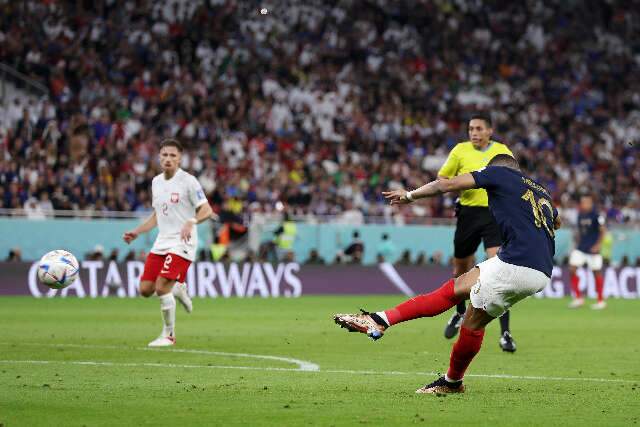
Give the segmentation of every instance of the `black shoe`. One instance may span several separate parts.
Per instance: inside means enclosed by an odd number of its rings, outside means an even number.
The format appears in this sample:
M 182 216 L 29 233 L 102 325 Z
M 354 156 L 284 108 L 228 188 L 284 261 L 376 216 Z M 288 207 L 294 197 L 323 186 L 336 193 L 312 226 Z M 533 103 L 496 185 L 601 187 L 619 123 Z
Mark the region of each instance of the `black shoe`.
M 458 393 L 463 393 L 465 389 L 462 381 L 452 382 L 448 382 L 443 375 L 435 381 L 420 388 L 415 393 L 422 394 L 435 394 Z
M 464 316 L 456 312 L 452 316 L 448 322 L 445 328 L 444 333 L 445 338 L 450 339 L 456 336 L 461 325 L 463 320 Z
M 510 352 L 512 353 L 516 351 L 516 345 L 515 341 L 511 335 L 509 331 L 505 331 L 503 335 L 501 337 L 499 341 L 499 344 L 502 350 L 506 352 Z

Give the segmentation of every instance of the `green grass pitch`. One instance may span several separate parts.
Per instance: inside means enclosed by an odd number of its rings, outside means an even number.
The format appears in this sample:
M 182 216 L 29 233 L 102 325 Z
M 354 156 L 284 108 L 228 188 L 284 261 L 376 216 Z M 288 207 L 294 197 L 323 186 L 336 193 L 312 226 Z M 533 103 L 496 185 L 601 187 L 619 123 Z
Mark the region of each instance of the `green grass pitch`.
M 305 297 L 298 299 L 259 299 L 195 300 L 195 312 L 188 316 L 177 307 L 177 345 L 174 349 L 148 350 L 144 348 L 161 330 L 158 299 L 43 299 L 0 297 L 0 426 L 59 425 L 63 426 L 130 425 L 316 425 L 320 426 L 495 425 L 631 426 L 640 424 L 640 300 L 611 300 L 606 311 L 566 310 L 567 300 L 525 300 L 513 309 L 511 326 L 519 348 L 515 354 L 503 354 L 498 346 L 498 324 L 488 326 L 483 347 L 466 376 L 467 394 L 441 397 L 414 394 L 415 389 L 436 378 L 432 373 L 445 371 L 452 343 L 441 336 L 448 313 L 434 319 L 422 319 L 395 326 L 377 343 L 360 334 L 349 334 L 332 323 L 332 313 L 351 312 L 363 307 L 373 310 L 395 305 L 403 297 Z M 318 365 L 319 371 L 300 370 L 290 358 Z M 306 370 L 314 365 L 302 364 Z

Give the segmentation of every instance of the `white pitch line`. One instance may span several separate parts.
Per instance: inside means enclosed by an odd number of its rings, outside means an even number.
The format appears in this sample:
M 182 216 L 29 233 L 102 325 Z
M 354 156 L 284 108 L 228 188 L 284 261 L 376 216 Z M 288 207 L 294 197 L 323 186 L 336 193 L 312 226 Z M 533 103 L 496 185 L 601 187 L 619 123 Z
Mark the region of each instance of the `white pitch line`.
M 605 382 L 622 383 L 640 383 L 640 380 L 609 379 L 605 378 L 575 377 L 557 377 L 535 376 L 523 376 L 503 374 L 465 374 L 465 377 L 485 378 L 494 379 L 534 380 L 565 381 Z M 327 373 L 362 374 L 367 375 L 422 375 L 429 376 L 442 375 L 442 373 L 434 372 L 413 372 L 391 371 L 374 371 L 352 370 L 323 370 L 320 372 Z
M 180 349 L 170 348 L 172 349 L 158 349 L 145 347 L 143 348 L 130 348 L 128 349 L 142 351 L 160 351 L 212 355 L 217 356 L 249 358 L 267 360 L 271 360 L 299 365 L 296 370 L 305 371 L 317 371 L 321 368 L 317 364 L 307 361 L 292 358 L 277 356 L 242 353 L 222 352 L 202 350 Z M 31 343 L 21 343 L 18 345 L 40 346 L 59 347 L 82 348 L 109 349 L 114 349 L 121 350 L 126 349 L 128 347 L 103 345 L 81 344 L 61 344 L 51 343 L 47 344 Z M 11 343 L 0 343 L 0 345 L 8 345 Z M 281 368 L 285 370 L 292 370 L 285 368 Z
M 146 367 L 169 368 L 186 368 L 209 369 L 223 369 L 246 370 L 271 371 L 313 372 L 315 372 L 298 368 L 257 367 L 239 366 L 211 365 L 196 365 L 182 364 L 160 363 L 143 362 L 139 363 L 132 363 L 85 361 L 72 361 L 32 360 L 0 360 L 0 363 L 17 364 L 64 364 L 86 366 L 98 366 L 121 367 Z
M 60 364 L 86 366 L 131 367 L 181 368 L 194 369 L 219 369 L 242 370 L 265 371 L 296 372 L 306 372 L 363 375 L 400 375 L 423 376 L 433 376 L 441 374 L 434 372 L 414 372 L 390 371 L 346 370 L 322 370 L 310 371 L 297 368 L 258 367 L 213 365 L 202 365 L 159 363 L 151 363 L 147 362 L 137 363 L 104 362 L 90 361 L 76 361 L 26 360 L 0 360 L 0 363 L 15 364 Z M 637 383 L 637 381 L 617 379 L 566 377 L 521 376 L 498 374 L 467 374 L 466 377 L 498 379 L 527 380 L 570 381 L 596 382 L 617 383 Z
M 320 366 L 314 363 L 297 359 L 289 358 L 278 356 L 261 355 L 253 354 L 240 353 L 218 352 L 202 350 L 180 349 L 173 349 L 170 351 L 174 352 L 215 355 L 234 357 L 241 357 L 268 360 L 275 360 L 299 365 L 297 370 L 304 371 L 320 371 Z M 145 348 L 144 350 L 153 350 Z

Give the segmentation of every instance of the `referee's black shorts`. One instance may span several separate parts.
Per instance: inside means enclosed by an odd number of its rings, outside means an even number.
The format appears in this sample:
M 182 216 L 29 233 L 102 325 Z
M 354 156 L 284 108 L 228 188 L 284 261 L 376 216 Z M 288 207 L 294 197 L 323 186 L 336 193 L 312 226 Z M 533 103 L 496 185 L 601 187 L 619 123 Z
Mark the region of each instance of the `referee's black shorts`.
M 457 222 L 454 240 L 454 256 L 457 258 L 465 258 L 476 253 L 482 240 L 485 248 L 497 247 L 501 245 L 502 241 L 500 230 L 488 207 L 461 206 L 457 216 Z

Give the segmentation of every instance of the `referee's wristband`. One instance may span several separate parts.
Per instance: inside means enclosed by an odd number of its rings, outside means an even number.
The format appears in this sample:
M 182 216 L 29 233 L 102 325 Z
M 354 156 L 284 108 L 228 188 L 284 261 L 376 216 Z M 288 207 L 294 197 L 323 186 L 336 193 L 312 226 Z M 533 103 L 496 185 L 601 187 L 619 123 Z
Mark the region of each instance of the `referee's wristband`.
M 412 191 L 408 191 L 405 195 L 406 199 L 411 202 L 415 201 L 415 200 L 412 194 Z

